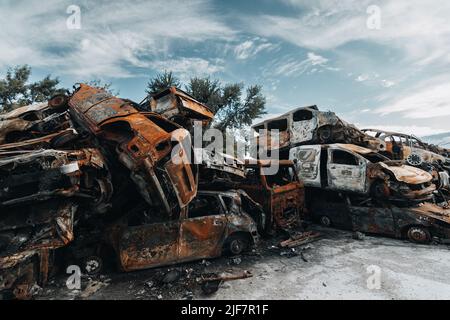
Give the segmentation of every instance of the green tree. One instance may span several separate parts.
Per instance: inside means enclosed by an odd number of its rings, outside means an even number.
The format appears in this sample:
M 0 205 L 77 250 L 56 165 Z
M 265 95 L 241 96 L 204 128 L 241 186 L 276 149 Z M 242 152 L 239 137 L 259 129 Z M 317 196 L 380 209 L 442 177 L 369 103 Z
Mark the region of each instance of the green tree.
M 174 76 L 173 72 L 169 71 L 164 71 L 163 73 L 159 73 L 153 78 L 148 83 L 146 92 L 150 95 L 154 95 L 168 88 L 173 86 L 176 87 L 180 87 L 181 83 L 179 79 L 178 78 Z
M 241 83 L 228 84 L 224 85 L 218 80 L 212 80 L 209 77 L 205 78 L 192 78 L 186 88 L 187 92 L 201 102 L 209 106 L 215 114 L 214 125 L 216 128 L 224 132 L 228 129 L 238 129 L 252 124 L 253 120 L 266 113 L 265 108 L 266 100 L 262 93 L 262 87 L 257 85 L 251 86 L 246 89 L 246 96 L 243 98 L 244 85 Z
M 88 81 L 85 83 L 92 87 L 99 88 L 104 90 L 111 94 L 111 95 L 116 96 L 120 95 L 120 91 L 118 90 L 113 89 L 112 84 L 113 83 L 107 82 L 103 82 L 102 80 L 98 79 L 93 79 L 95 80 Z
M 0 112 L 7 112 L 22 106 L 49 100 L 53 95 L 64 93 L 67 89 L 58 88 L 59 82 L 59 78 L 54 78 L 52 79 L 50 75 L 39 81 L 32 83 L 28 83 L 32 68 L 27 65 L 23 65 L 7 69 L 5 78 L 0 79 Z

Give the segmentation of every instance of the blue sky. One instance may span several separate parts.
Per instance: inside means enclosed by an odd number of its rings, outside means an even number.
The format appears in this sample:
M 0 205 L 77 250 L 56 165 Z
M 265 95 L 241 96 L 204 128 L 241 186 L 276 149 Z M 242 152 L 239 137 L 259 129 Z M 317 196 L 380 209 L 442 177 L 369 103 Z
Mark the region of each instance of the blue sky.
M 375 127 L 422 135 L 449 132 L 450 108 L 450 1 L 395 0 L 387 1 L 378 0 L 318 1 L 298 0 L 220 1 L 198 0 L 186 1 L 51 0 L 43 2 L 18 0 L 3 0 L 0 4 L 0 16 L 2 23 L 0 37 L 0 71 L 3 75 L 8 67 L 18 64 L 28 64 L 33 67 L 33 78 L 38 79 L 49 73 L 60 78 L 64 86 L 69 87 L 76 82 L 99 78 L 112 83 L 121 96 L 141 101 L 149 77 L 164 69 L 173 70 L 181 79 L 209 75 L 227 82 L 239 82 L 262 85 L 267 99 L 268 116 L 274 116 L 299 106 L 317 104 L 321 109 L 334 111 L 344 119 L 361 127 Z M 68 29 L 66 23 L 70 15 L 66 10 L 71 4 L 80 7 L 81 29 Z M 368 21 L 376 17 L 380 28 L 368 28 Z M 375 14 L 371 9 L 374 4 L 379 11 Z

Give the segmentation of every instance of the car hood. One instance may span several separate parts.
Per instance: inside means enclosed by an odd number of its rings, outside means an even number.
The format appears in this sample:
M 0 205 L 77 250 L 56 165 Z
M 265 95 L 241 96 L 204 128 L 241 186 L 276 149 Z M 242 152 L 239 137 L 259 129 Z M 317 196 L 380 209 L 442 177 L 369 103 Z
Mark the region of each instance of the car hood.
M 436 219 L 444 222 L 450 224 L 450 208 L 444 208 L 435 204 L 431 203 L 423 203 L 418 207 L 411 209 L 414 213 Z
M 378 163 L 385 169 L 391 172 L 395 177 L 399 181 L 404 182 L 410 184 L 420 184 L 432 181 L 433 178 L 431 174 L 425 171 L 411 166 L 405 165 L 388 165 L 382 162 Z

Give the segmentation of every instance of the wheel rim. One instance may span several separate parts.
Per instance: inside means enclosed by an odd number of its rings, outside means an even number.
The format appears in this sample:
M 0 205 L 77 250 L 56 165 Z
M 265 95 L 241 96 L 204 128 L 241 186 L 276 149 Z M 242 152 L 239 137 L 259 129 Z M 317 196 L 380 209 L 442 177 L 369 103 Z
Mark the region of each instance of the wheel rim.
M 243 241 L 240 239 L 234 239 L 230 244 L 230 251 L 234 254 L 239 254 L 243 251 L 244 245 Z
M 331 225 L 331 221 L 328 217 L 324 216 L 322 217 L 321 218 L 321 224 L 325 226 L 329 226 Z
M 89 258 L 91 259 L 87 259 L 85 263 L 85 269 L 88 274 L 92 274 L 97 272 L 100 270 L 101 266 L 101 261 L 98 261 L 100 260 L 93 258 Z
M 426 231 L 424 229 L 420 228 L 411 228 L 409 231 L 409 235 L 410 239 L 416 242 L 424 242 L 428 241 L 428 235 Z
M 322 142 L 324 142 L 328 141 L 331 137 L 331 129 L 326 127 L 327 128 L 322 128 L 319 132 L 319 137 Z

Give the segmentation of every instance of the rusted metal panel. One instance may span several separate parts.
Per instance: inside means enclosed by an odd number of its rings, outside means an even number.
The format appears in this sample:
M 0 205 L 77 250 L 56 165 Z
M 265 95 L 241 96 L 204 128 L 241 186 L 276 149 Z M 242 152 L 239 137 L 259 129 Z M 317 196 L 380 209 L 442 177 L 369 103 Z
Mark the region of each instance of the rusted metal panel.
M 157 267 L 176 263 L 220 256 L 225 242 L 229 236 L 238 233 L 246 234 L 256 242 L 258 238 L 256 223 L 241 207 L 240 193 L 233 191 L 222 192 L 212 191 L 201 191 L 187 209 L 183 211 L 179 218 L 160 223 L 140 223 L 136 225 L 130 225 L 130 218 L 122 219 L 110 228 L 109 240 L 117 251 L 120 258 L 120 267 L 126 271 Z M 221 197 L 228 197 L 233 203 L 229 208 L 225 207 Z M 205 196 L 214 199 L 215 206 L 211 206 L 211 203 L 204 201 Z
M 129 271 L 142 269 L 175 263 L 178 259 L 178 253 L 179 247 L 178 242 L 180 229 L 180 225 L 179 221 L 173 221 L 159 224 L 151 224 L 133 227 L 129 227 L 125 229 L 119 241 L 119 253 L 121 268 L 125 271 Z
M 432 181 L 433 178 L 431 174 L 420 169 L 415 168 L 410 166 L 390 162 L 389 164 L 380 162 L 379 164 L 384 168 L 392 172 L 397 180 L 410 184 L 420 184 Z
M 119 148 L 115 148 L 119 159 L 131 172 L 131 177 L 138 186 L 140 192 L 150 205 L 161 204 L 166 212 L 170 214 L 183 208 L 193 199 L 197 190 L 197 178 L 192 165 L 187 160 L 180 164 L 174 165 L 172 161 L 165 159 L 170 155 L 175 138 L 186 137 L 177 132 L 179 127 L 155 114 L 151 115 L 140 113 L 129 102 L 111 96 L 99 89 L 93 88 L 82 84 L 69 101 L 71 114 L 87 127 L 90 131 L 100 139 L 118 144 Z M 182 141 L 178 141 L 180 156 L 186 158 L 188 150 L 183 149 Z M 167 127 L 167 121 L 172 132 L 166 131 Z M 166 193 L 165 189 L 173 190 Z M 172 199 L 172 192 L 176 199 Z
M 294 165 L 292 161 L 287 160 L 277 162 L 280 171 L 275 175 L 265 175 L 263 167 L 272 166 L 274 161 L 259 161 L 255 163 L 246 162 L 247 174 L 247 179 L 242 182 L 238 187 L 244 190 L 257 202 L 265 209 L 266 213 L 270 215 L 271 224 L 268 228 L 291 228 L 298 224 L 300 215 L 304 212 L 304 186 L 296 177 Z
M 191 129 L 194 121 L 199 121 L 206 126 L 212 121 L 214 114 L 205 104 L 201 103 L 185 92 L 175 87 L 171 87 L 153 96 L 150 101 L 150 106 L 151 110 L 167 118 L 176 122 L 186 128 Z

